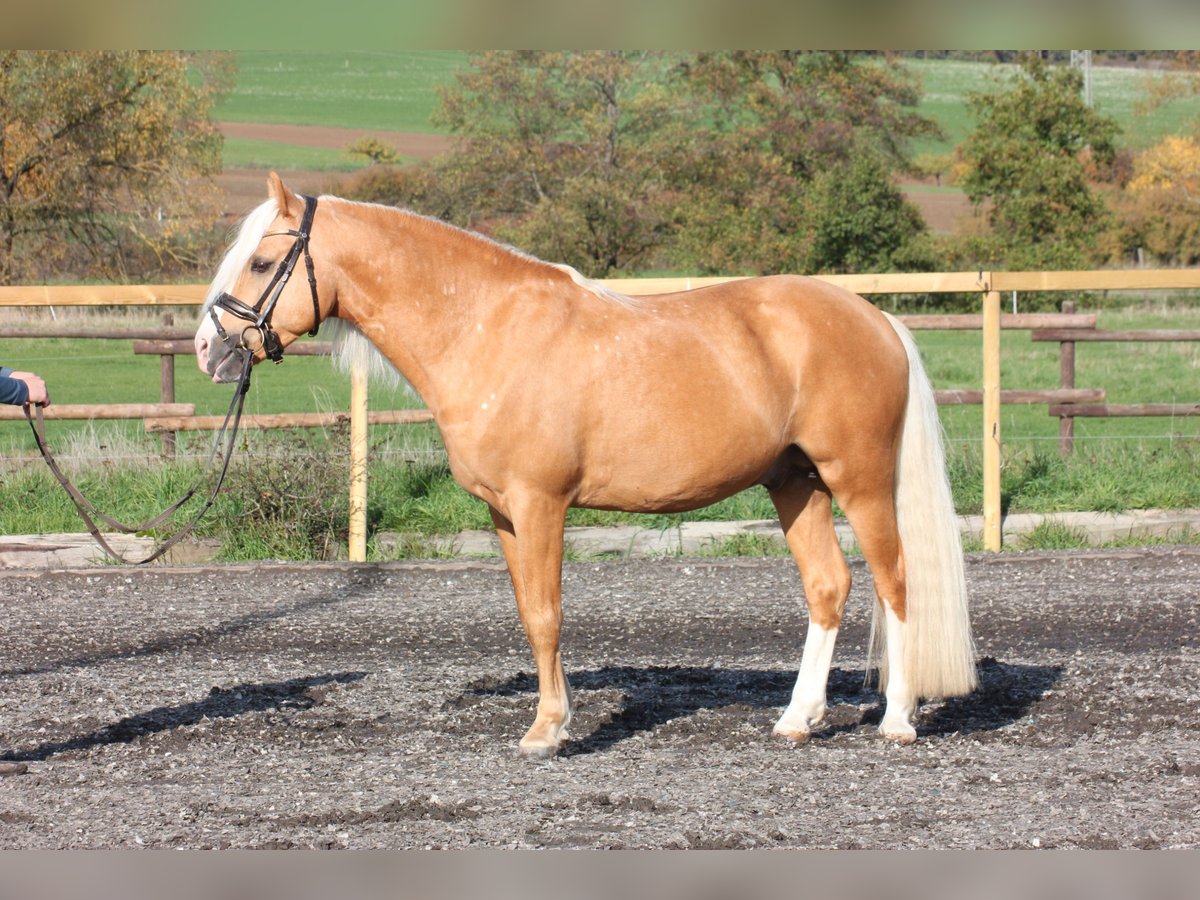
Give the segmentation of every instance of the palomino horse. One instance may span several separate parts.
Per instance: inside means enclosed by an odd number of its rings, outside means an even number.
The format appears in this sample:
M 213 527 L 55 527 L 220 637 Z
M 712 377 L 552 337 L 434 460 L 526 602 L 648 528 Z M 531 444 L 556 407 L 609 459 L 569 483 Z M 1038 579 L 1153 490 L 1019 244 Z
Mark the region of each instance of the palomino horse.
M 437 420 L 456 482 L 490 506 L 538 673 L 537 718 L 519 744 L 526 756 L 552 756 L 566 738 L 573 705 L 560 654 L 562 533 L 568 507 L 666 513 L 700 508 L 757 484 L 767 487 L 799 569 L 810 614 L 795 691 L 773 731 L 800 743 L 823 718 L 833 649 L 851 579 L 834 531 L 832 502 L 841 504 L 872 574 L 878 601 L 872 639 L 887 703 L 879 731 L 900 744 L 916 739 L 912 718 L 919 698 L 957 696 L 975 687 L 975 673 L 960 542 L 946 474 L 935 402 L 912 338 L 901 324 L 852 293 L 806 277 L 758 277 L 671 295 L 628 297 L 611 292 L 567 267 L 548 264 L 472 233 L 402 210 L 326 197 L 300 199 L 271 174 L 268 201 L 249 215 L 217 274 L 196 339 L 199 366 L 217 382 L 236 381 L 247 349 L 261 361 L 332 316 L 354 325 L 409 381 Z M 303 254 L 310 283 L 286 277 Z

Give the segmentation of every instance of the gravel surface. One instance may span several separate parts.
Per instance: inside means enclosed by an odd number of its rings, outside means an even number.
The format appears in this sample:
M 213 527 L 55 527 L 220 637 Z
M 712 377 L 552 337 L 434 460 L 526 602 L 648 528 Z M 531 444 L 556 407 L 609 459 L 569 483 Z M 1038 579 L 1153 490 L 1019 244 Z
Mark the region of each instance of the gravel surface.
M 531 763 L 514 753 L 535 705 L 534 678 L 506 574 L 499 563 L 266 565 L 163 569 L 0 573 L 0 759 L 25 773 L 0 777 L 0 846 L 13 848 L 104 847 L 837 847 L 1200 847 L 1200 669 L 1197 665 L 1200 549 L 1182 548 L 970 556 L 968 564 L 983 684 L 973 696 L 922 707 L 915 746 L 897 748 L 876 736 L 881 697 L 861 684 L 871 581 L 861 561 L 851 562 L 856 582 L 834 664 L 827 727 L 800 748 L 770 738 L 771 725 L 788 700 L 804 628 L 798 577 L 789 560 L 649 560 L 566 564 L 564 657 L 577 702 L 572 742 L 556 760 Z

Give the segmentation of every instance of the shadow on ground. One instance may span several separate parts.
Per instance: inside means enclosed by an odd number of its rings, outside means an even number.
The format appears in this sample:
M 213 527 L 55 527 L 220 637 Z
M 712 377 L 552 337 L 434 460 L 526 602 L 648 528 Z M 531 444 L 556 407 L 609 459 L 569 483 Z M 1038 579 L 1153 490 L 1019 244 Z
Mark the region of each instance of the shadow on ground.
M 14 762 L 41 761 L 62 753 L 113 744 L 128 744 L 146 736 L 196 724 L 206 719 L 227 719 L 249 713 L 289 709 L 310 709 L 324 699 L 316 689 L 335 684 L 347 684 L 363 679 L 369 673 L 356 671 L 326 674 L 267 683 L 247 683 L 228 688 L 213 687 L 205 700 L 174 706 L 160 707 L 115 722 L 91 733 L 64 740 L 45 743 L 31 750 L 0 755 L 0 761 Z
M 687 666 L 640 667 L 607 666 L 600 669 L 567 673 L 572 687 L 580 691 L 617 691 L 623 699 L 619 709 L 589 734 L 575 733 L 562 755 L 581 755 L 605 750 L 635 735 L 652 732 L 661 726 L 693 716 L 700 711 L 734 707 L 781 711 L 787 705 L 796 676 L 794 671 L 737 669 Z M 1060 678 L 1062 667 L 1002 663 L 988 656 L 979 662 L 979 687 L 970 695 L 945 701 L 920 717 L 918 735 L 994 732 L 1021 719 Z M 813 740 L 826 739 L 867 726 L 878 724 L 883 714 L 882 696 L 873 688 L 865 685 L 863 669 L 834 669 L 828 683 L 828 714 L 825 726 L 813 734 Z M 479 679 L 450 704 L 470 704 L 473 698 L 537 694 L 536 677 L 525 672 L 505 680 Z

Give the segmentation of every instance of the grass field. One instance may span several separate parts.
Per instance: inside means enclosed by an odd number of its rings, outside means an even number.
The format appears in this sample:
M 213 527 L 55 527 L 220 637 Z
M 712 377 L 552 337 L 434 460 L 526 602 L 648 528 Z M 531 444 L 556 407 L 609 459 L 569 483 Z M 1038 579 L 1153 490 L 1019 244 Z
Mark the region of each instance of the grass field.
M 452 82 L 454 74 L 467 64 L 467 54 L 453 51 L 349 51 L 323 52 L 239 51 L 236 87 L 224 97 L 213 112 L 213 119 L 253 123 L 289 124 L 435 133 L 431 118 L 437 103 L 437 87 Z M 298 146 L 274 141 L 227 138 L 223 154 L 225 167 L 240 167 L 350 171 L 367 165 L 366 159 L 350 156 L 345 150 Z
M 343 172 L 353 171 L 369 164 L 368 159 L 351 155 L 347 150 L 286 144 L 274 141 L 237 137 L 225 137 L 223 156 L 226 168 L 241 168 Z
M 430 118 L 436 104 L 436 88 L 451 81 L 454 73 L 465 65 L 466 54 L 450 51 L 241 51 L 237 53 L 238 72 L 236 86 L 214 109 L 213 119 L 247 122 L 300 124 L 422 132 L 434 131 Z
M 1096 66 L 1092 69 L 1093 104 L 1097 111 L 1116 120 L 1122 130 L 1117 142 L 1132 149 L 1144 149 L 1169 134 L 1193 133 L 1200 118 L 1200 98 L 1193 97 L 1174 101 L 1149 114 L 1140 114 L 1136 108 L 1148 95 L 1147 83 L 1163 76 L 1159 73 L 1136 68 Z M 934 60 L 909 60 L 906 64 L 919 78 L 924 91 L 919 110 L 940 123 L 947 135 L 946 140 L 917 142 L 914 146 L 917 152 L 950 152 L 976 125 L 966 101 L 971 93 L 1001 91 L 1019 70 L 1016 65 Z
M 301 124 L 435 133 L 431 118 L 437 103 L 437 87 L 452 82 L 454 74 L 468 65 L 468 55 L 460 52 L 408 51 L 238 51 L 237 87 L 216 106 L 214 119 L 245 122 Z M 963 140 L 974 125 L 966 100 L 970 93 L 998 90 L 1018 71 L 1015 65 L 933 60 L 908 60 L 904 63 L 916 74 L 925 91 L 919 109 L 940 123 L 948 136 L 943 140 L 917 142 L 915 152 L 947 152 Z M 1116 119 L 1122 129 L 1121 143 L 1135 149 L 1147 147 L 1167 134 L 1192 132 L 1200 115 L 1200 97 L 1173 101 L 1149 115 L 1140 115 L 1135 108 L 1147 95 L 1147 82 L 1163 76 L 1143 69 L 1094 66 L 1092 71 L 1094 104 L 1099 111 Z M 277 165 L 284 168 L 351 169 L 361 164 L 343 153 L 264 142 L 229 141 L 226 150 L 227 166 Z
M 160 396 L 160 357 L 133 355 L 131 341 L 87 339 L 9 339 L 2 341 L 5 366 L 37 372 L 50 384 L 52 401 L 62 404 L 118 403 L 154 403 Z M 329 358 L 290 356 L 279 366 L 267 365 L 256 367 L 245 407 L 246 414 L 346 410 L 349 402 L 349 378 L 330 364 Z M 223 414 L 230 405 L 232 386 L 215 385 L 198 370 L 193 356 L 177 356 L 175 367 L 176 403 L 195 403 L 197 415 Z M 99 422 L 94 426 L 64 421 L 47 424 L 69 442 L 77 431 L 109 430 L 127 439 L 141 432 L 141 426 Z M 0 456 L 11 455 L 18 446 L 30 449 L 26 423 L 0 422 Z M 377 385 L 372 388 L 374 402 L 381 408 L 408 408 L 422 405 L 407 389 L 388 389 Z M 194 322 L 194 314 L 181 310 L 175 313 L 178 322 Z M 95 324 L 97 316 L 77 312 L 75 319 Z M 153 325 L 153 320 L 135 316 L 128 321 Z

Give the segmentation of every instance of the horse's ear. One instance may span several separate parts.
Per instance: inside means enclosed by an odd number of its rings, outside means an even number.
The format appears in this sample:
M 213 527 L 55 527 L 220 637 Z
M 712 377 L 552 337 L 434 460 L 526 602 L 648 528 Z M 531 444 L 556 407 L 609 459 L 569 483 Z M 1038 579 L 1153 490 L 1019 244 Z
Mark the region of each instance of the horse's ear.
M 298 197 L 285 186 L 277 172 L 271 171 L 268 177 L 268 191 L 270 198 L 274 200 L 281 214 L 298 218 L 303 211 Z

